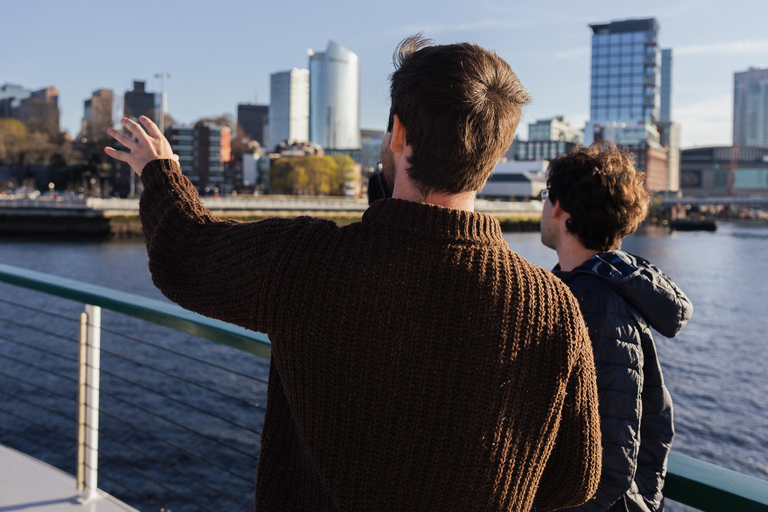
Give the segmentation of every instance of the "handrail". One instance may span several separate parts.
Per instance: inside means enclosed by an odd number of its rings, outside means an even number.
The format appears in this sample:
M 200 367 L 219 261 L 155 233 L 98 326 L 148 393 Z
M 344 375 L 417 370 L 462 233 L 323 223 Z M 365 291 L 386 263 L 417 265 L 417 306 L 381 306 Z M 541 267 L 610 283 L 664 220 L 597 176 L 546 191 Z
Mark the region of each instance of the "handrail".
M 266 335 L 193 313 L 174 305 L 141 296 L 4 264 L 0 264 L 0 281 L 67 299 L 93 305 L 202 337 L 266 358 L 270 356 L 271 343 Z M 768 512 L 768 481 L 753 477 L 673 451 L 669 457 L 668 471 L 664 492 L 666 498 L 695 507 L 706 512 Z
M 57 276 L 8 265 L 0 264 L 0 281 L 66 299 L 92 305 L 168 327 L 223 344 L 266 358 L 271 356 L 271 343 L 266 335 L 224 322 L 208 318 L 184 309 L 176 305 L 145 297 Z
M 748 512 L 768 512 L 768 481 L 747 475 L 673 451 L 669 455 L 668 472 L 664 489 L 665 497 L 707 512 L 729 511 Z

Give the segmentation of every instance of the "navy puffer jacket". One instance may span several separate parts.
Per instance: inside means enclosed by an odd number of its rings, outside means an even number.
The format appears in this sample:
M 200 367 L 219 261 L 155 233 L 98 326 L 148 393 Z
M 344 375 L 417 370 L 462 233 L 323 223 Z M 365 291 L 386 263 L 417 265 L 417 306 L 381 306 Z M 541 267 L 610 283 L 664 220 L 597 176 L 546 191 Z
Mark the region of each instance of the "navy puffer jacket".
M 666 337 L 674 337 L 691 317 L 693 309 L 691 302 L 675 284 L 655 266 L 641 258 L 622 251 L 597 254 L 572 271 L 563 273 L 558 266 L 553 270 L 569 287 L 578 300 L 593 344 L 599 396 L 603 455 L 602 475 L 597 492 L 589 502 L 574 509 L 587 512 L 608 511 L 629 511 L 652 512 L 662 508 L 662 490 L 667 467 L 667 459 L 674 433 L 672 402 L 664 383 L 655 345 L 649 325 Z

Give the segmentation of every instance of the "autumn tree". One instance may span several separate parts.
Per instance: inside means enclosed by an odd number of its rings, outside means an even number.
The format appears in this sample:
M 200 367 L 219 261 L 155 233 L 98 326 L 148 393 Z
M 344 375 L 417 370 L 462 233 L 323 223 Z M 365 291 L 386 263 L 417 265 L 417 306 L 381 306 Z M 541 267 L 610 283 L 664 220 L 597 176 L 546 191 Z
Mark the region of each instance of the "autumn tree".
M 270 168 L 270 185 L 272 193 L 306 195 L 342 195 L 344 188 L 344 183 L 353 177 L 354 167 L 354 161 L 349 157 L 344 155 L 324 156 L 316 156 L 312 155 L 299 158 L 281 158 L 273 161 Z

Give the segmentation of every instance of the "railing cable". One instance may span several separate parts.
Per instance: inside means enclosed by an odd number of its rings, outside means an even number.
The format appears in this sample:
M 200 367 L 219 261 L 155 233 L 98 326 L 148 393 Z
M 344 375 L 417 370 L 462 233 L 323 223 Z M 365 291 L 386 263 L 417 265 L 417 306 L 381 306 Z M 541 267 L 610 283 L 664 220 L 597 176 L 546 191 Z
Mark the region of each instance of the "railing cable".
M 246 482 L 252 483 L 252 479 L 247 478 L 232 471 L 224 466 L 202 456 L 189 451 L 178 445 L 153 434 L 146 430 L 142 429 L 131 423 L 124 420 L 118 416 L 105 411 L 101 408 L 100 414 L 121 425 L 132 428 L 133 430 L 171 447 L 172 447 L 188 456 L 210 465 Z
M 37 327 L 27 324 L 20 323 L 10 319 L 4 317 L 0 317 L 0 320 L 12 325 L 23 328 L 33 331 L 48 335 L 57 339 L 63 340 L 75 343 L 79 343 L 76 338 L 68 337 L 58 333 L 53 332 Z
M 125 377 L 110 371 L 100 368 L 100 373 L 107 375 L 143 390 L 200 413 L 214 418 L 251 433 L 254 431 L 253 427 L 247 426 L 214 413 L 210 412 L 181 400 L 162 393 L 155 390 L 142 384 L 136 383 Z M 249 407 L 253 407 L 250 403 Z M 91 365 L 86 366 L 91 367 Z
M 0 354 L 0 358 L 6 359 L 38 370 L 55 376 L 62 379 L 77 383 L 77 379 L 57 372 L 44 367 L 39 366 L 32 363 L 15 358 L 6 354 Z
M 230 369 L 218 364 L 214 363 L 155 344 L 140 339 L 105 327 L 101 324 L 101 330 L 110 334 L 172 354 L 192 361 L 252 380 L 260 383 L 268 385 L 268 381 L 239 371 Z M 40 328 L 20 323 L 0 316 L 0 320 L 16 326 L 45 334 L 55 338 L 77 343 L 77 339 L 69 337 Z M 43 313 L 47 313 L 43 310 L 14 303 L 0 298 L 1 302 Z M 51 313 L 51 315 L 72 321 L 73 319 Z
M 233 501 L 246 507 L 250 507 L 250 504 L 243 502 L 221 490 L 211 486 L 204 482 L 172 466 L 173 465 L 159 459 L 137 448 L 126 443 L 112 435 L 107 433 L 105 430 L 100 430 L 99 434 L 111 440 L 115 443 L 123 447 L 133 451 L 149 459 L 170 469 L 177 474 L 210 490 Z M 103 447 L 100 447 L 100 453 L 103 453 Z
M 50 393 L 61 397 L 67 399 L 71 400 L 75 400 L 75 398 L 69 395 L 56 390 L 51 389 L 47 387 L 28 381 L 24 379 L 7 373 L 0 370 L 0 375 L 12 381 L 17 382 L 21 382 L 27 385 L 35 387 Z
M 146 435 L 183 453 L 202 462 L 209 464 L 212 466 L 246 482 L 252 482 L 252 479 L 247 478 L 232 471 L 226 467 L 195 453 L 188 450 L 174 443 L 153 434 L 149 431 L 138 427 L 134 424 L 126 421 L 120 417 L 110 413 L 100 407 L 100 414 L 120 424 L 131 428 L 137 432 Z M 12 375 L 5 373 L 0 370 L 0 376 L 12 381 L 24 383 L 25 384 L 67 399 L 73 399 L 71 396 Z M 195 432 L 199 435 L 203 435 L 202 434 Z
M 132 359 L 118 353 L 102 348 L 100 349 L 102 354 L 106 354 L 158 373 L 164 376 L 192 385 L 218 395 L 241 403 L 249 407 L 254 407 L 258 409 L 264 410 L 266 409 L 258 404 L 249 402 L 239 397 L 227 394 L 210 387 L 195 382 L 163 370 Z
M 101 327 L 102 331 L 127 339 L 134 342 L 152 347 L 180 357 L 227 372 L 261 383 L 268 385 L 268 381 L 239 371 L 230 369 L 226 367 L 180 352 L 133 337 L 107 328 L 102 325 Z
M 55 434 L 59 436 L 63 437 L 69 441 L 76 443 L 77 441 L 75 437 L 66 433 L 49 428 L 47 425 L 41 423 L 30 419 L 24 416 L 21 416 L 10 411 L 4 408 L 0 407 L 0 411 L 2 411 L 7 414 L 16 418 L 39 427 L 47 431 Z
M 79 362 L 77 358 L 58 353 L 53 351 L 30 344 L 22 342 L 0 335 L 0 339 L 14 344 L 19 346 L 23 346 L 39 352 L 44 353 L 72 362 L 77 363 Z
M 133 468 L 127 464 L 116 458 L 102 453 L 98 455 L 112 462 L 124 469 L 156 485 L 178 497 L 208 512 L 215 512 L 207 507 L 171 488 L 151 477 Z M 90 465 L 86 464 L 85 467 L 88 469 L 93 469 Z
M 23 304 L 18 303 L 4 299 L 0 299 L 0 303 L 3 303 L 20 308 L 36 312 L 50 316 L 58 318 L 72 322 L 77 322 L 80 320 L 65 315 L 54 313 L 50 311 Z
M 239 397 L 236 397 L 196 382 L 135 360 L 113 351 L 107 349 L 101 348 L 101 352 L 148 369 L 170 378 L 195 386 L 221 396 L 241 403 L 247 406 L 264 410 L 266 409 L 258 404 L 249 402 Z M 70 361 L 77 363 L 79 359 L 72 357 L 63 355 L 31 344 L 25 343 L 0 335 L 0 339 L 44 353 Z M 17 326 L 24 327 L 45 334 L 69 341 L 78 342 L 73 339 L 35 327 L 17 323 L 0 317 L 0 319 Z
M 159 414 L 147 408 L 124 399 L 113 393 L 100 389 L 100 393 L 103 395 L 135 408 L 149 415 L 165 421 L 186 431 L 199 436 L 221 446 L 229 449 L 254 460 L 258 460 L 258 457 L 230 445 L 208 435 L 192 429 L 183 424 Z M 253 432 L 260 435 L 260 431 L 254 428 Z
M 0 389 L 0 395 L 7 396 L 19 400 L 28 404 L 34 407 L 41 409 L 65 419 L 74 423 L 78 420 L 76 417 L 69 416 L 59 411 L 50 408 L 41 404 L 36 403 L 23 397 L 17 395 Z

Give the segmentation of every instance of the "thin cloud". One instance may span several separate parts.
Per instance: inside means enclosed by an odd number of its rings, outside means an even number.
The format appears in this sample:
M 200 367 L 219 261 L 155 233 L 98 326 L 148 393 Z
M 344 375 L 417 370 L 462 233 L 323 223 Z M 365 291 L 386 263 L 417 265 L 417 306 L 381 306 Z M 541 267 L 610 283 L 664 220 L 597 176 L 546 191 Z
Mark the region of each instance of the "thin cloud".
M 749 39 L 751 40 L 731 41 L 727 41 L 698 45 L 681 46 L 673 48 L 674 54 L 678 56 L 697 56 L 704 55 L 708 56 L 715 55 L 745 55 L 749 54 L 768 53 L 768 39 Z

